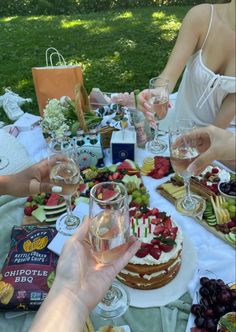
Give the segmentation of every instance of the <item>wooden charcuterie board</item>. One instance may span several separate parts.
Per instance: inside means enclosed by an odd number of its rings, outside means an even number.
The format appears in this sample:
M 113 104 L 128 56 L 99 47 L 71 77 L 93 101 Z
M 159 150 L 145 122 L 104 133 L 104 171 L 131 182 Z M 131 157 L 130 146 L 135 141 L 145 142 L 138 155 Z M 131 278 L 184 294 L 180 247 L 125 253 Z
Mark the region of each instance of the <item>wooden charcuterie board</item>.
M 193 218 L 195 221 L 204 227 L 209 231 L 219 238 L 224 241 L 228 244 L 235 248 L 235 244 L 232 243 L 226 238 L 224 233 L 218 230 L 217 230 L 215 226 L 210 226 L 207 222 L 206 220 L 202 219 L 195 217 L 197 218 Z M 173 181 L 170 180 L 159 186 L 156 189 L 160 194 L 173 204 L 175 205 L 175 203 L 177 199 L 174 197 L 162 187 L 169 183 L 174 183 L 175 186 L 180 188 L 184 186 L 181 182 L 175 181 L 175 179 L 171 180 Z M 204 192 L 204 188 L 198 185 L 197 184 L 196 186 L 194 182 L 191 182 L 191 191 L 198 194 L 199 195 L 207 200 L 209 200 L 210 195 L 215 196 L 215 194 L 214 193 Z

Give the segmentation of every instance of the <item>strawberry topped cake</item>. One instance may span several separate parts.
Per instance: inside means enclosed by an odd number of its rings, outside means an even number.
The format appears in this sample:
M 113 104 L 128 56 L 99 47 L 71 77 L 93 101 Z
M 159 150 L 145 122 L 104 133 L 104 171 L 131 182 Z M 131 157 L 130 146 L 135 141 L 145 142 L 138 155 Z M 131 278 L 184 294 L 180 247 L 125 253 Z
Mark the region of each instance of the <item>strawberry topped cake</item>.
M 140 289 L 154 289 L 159 288 L 170 282 L 177 274 L 181 265 L 182 246 L 183 238 L 181 229 L 175 223 L 165 212 L 160 212 L 155 208 L 151 210 L 147 209 L 145 214 L 135 210 L 135 215 L 131 210 L 131 221 L 130 225 L 131 229 L 131 234 L 136 234 L 141 242 L 142 241 L 141 247 L 134 257 L 130 260 L 128 264 L 117 276 L 118 280 L 133 288 Z

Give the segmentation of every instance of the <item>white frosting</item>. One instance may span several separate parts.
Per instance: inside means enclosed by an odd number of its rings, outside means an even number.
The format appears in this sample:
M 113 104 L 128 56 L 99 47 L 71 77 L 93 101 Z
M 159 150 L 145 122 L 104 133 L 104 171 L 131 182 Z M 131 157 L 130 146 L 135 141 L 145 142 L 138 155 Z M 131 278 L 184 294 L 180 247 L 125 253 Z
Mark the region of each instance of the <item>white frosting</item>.
M 176 244 L 170 252 L 164 252 L 162 251 L 160 256 L 158 260 L 149 254 L 142 258 L 140 258 L 135 255 L 133 256 L 129 262 L 133 264 L 148 265 L 157 265 L 162 264 L 168 262 L 172 259 L 178 258 L 177 257 L 182 247 L 183 237 L 182 232 L 179 226 L 178 227 L 177 235 L 175 240 Z M 153 233 L 154 229 L 156 225 L 151 225 L 151 233 L 150 235 L 148 231 L 147 237 L 145 237 L 145 229 L 148 225 L 143 224 L 143 222 L 141 218 L 138 223 L 140 228 L 140 241 L 147 243 L 150 243 L 151 241 L 155 236 Z M 173 220 L 172 219 L 172 223 L 173 227 L 177 226 Z M 135 227 L 137 228 L 137 224 Z
M 146 274 L 142 275 L 143 278 L 147 280 L 150 280 L 155 277 L 159 276 L 163 274 L 166 274 L 166 272 L 165 270 L 161 270 L 163 271 L 159 271 L 151 274 Z M 121 273 L 128 275 L 134 276 L 136 277 L 140 277 L 139 273 L 132 272 L 128 270 L 124 269 L 123 270 L 122 268 Z M 168 273 L 174 266 L 180 262 L 181 262 L 181 258 L 178 258 L 167 270 Z M 120 278 L 120 275 L 119 276 Z

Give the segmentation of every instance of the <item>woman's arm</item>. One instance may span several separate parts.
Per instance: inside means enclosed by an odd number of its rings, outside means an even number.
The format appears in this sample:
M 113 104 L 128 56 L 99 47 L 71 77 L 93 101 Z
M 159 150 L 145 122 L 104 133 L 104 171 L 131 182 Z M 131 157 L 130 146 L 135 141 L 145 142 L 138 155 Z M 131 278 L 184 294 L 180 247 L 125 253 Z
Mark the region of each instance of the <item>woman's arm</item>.
M 227 128 L 235 116 L 236 99 L 236 95 L 235 93 L 233 94 L 228 94 L 224 100 L 220 109 L 220 111 L 217 115 L 213 124 L 214 126 L 222 128 Z

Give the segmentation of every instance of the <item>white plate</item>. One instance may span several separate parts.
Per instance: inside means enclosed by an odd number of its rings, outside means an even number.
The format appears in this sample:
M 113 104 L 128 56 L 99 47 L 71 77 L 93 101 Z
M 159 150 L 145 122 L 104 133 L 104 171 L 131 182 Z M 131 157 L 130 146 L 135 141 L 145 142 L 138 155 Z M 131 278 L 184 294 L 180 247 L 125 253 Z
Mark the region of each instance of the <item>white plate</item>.
M 125 285 L 121 283 L 126 289 L 129 292 L 131 301 L 130 304 L 131 306 L 140 308 L 144 308 L 167 305 L 169 303 L 178 299 L 187 291 L 187 287 L 193 276 L 197 267 L 197 258 L 195 249 L 192 243 L 188 237 L 184 234 L 183 242 L 182 261 L 180 269 L 177 275 L 171 282 L 164 286 L 158 289 L 150 290 L 142 290 L 134 289 Z
M 131 331 L 128 325 L 122 325 L 124 326 L 120 326 L 118 327 L 123 327 L 124 331 L 125 332 L 131 332 Z M 95 331 L 98 332 L 100 331 Z

